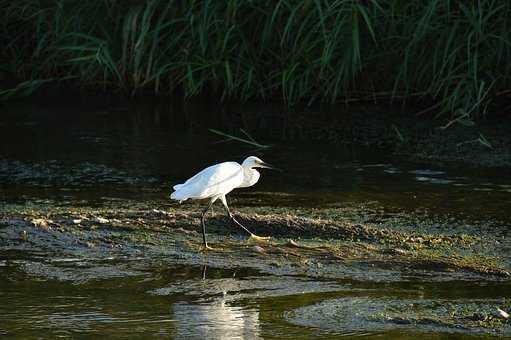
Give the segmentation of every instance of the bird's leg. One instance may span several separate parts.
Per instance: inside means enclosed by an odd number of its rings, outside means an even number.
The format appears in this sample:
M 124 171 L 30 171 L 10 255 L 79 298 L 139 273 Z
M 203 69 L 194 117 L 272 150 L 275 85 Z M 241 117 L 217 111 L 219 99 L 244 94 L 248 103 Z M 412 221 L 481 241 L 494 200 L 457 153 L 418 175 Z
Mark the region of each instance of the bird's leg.
M 206 278 L 207 265 L 205 263 L 202 268 L 202 280 L 205 280 Z
M 233 222 L 244 230 L 250 235 L 250 239 L 252 239 L 256 241 L 264 241 L 269 239 L 269 237 L 261 237 L 254 234 L 245 227 L 239 222 L 235 219 L 234 215 L 231 213 L 229 208 L 227 204 L 225 196 L 221 196 L 220 198 L 222 202 L 231 221 Z
M 206 239 L 206 233 L 205 220 L 205 216 L 208 211 L 211 207 L 213 203 L 213 201 L 210 201 L 210 202 L 206 208 L 203 212 L 201 217 L 201 221 L 203 238 L 203 244 L 204 250 L 212 250 L 212 248 L 208 246 Z

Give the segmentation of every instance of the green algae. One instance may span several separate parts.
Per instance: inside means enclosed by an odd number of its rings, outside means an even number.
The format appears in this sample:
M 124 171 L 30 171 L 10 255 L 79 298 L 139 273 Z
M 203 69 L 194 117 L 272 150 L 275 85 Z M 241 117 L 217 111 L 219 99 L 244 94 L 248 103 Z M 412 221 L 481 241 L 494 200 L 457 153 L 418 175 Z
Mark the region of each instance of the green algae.
M 230 225 L 228 219 L 222 214 L 214 213 L 208 217 L 208 235 L 214 248 L 215 256 L 230 258 L 257 257 L 260 262 L 269 267 L 288 267 L 301 268 L 303 273 L 318 276 L 343 277 L 346 273 L 346 267 L 356 268 L 360 271 L 367 267 L 390 272 L 411 273 L 432 272 L 439 276 L 446 274 L 491 276 L 508 278 L 509 272 L 496 247 L 493 253 L 481 250 L 491 237 L 481 238 L 477 228 L 461 228 L 454 233 L 450 224 L 457 223 L 450 218 L 443 222 L 448 232 L 443 232 L 438 219 L 418 214 L 400 221 L 399 214 L 389 215 L 384 210 L 346 207 L 341 209 L 308 209 L 263 207 L 254 209 L 241 208 L 237 216 L 249 229 L 258 234 L 272 236 L 270 241 L 256 246 L 246 242 L 246 237 Z M 31 229 L 40 229 L 57 237 L 64 235 L 73 235 L 76 243 L 87 247 L 141 249 L 150 248 L 155 252 L 163 253 L 171 249 L 178 256 L 200 253 L 201 243 L 197 205 L 156 207 L 150 202 L 112 201 L 100 207 L 56 205 L 49 203 L 35 203 L 23 205 L 6 205 L 0 209 L 0 221 L 8 228 L 14 226 L 19 229 L 16 235 L 25 230 L 30 241 Z M 431 232 L 426 232 L 428 223 L 431 223 Z M 253 265 L 253 261 L 244 260 L 246 265 Z M 420 225 L 419 232 L 414 230 L 416 225 Z
M 295 309 L 286 313 L 286 319 L 292 323 L 304 326 L 315 327 L 345 332 L 351 332 L 361 330 L 370 331 L 396 329 L 407 329 L 419 333 L 424 332 L 490 334 L 495 335 L 511 335 L 511 325 L 497 313 L 498 305 L 508 309 L 509 305 L 506 301 L 492 299 L 488 300 L 440 299 L 394 299 L 390 297 L 379 298 L 363 296 L 361 297 L 346 297 L 328 300 Z

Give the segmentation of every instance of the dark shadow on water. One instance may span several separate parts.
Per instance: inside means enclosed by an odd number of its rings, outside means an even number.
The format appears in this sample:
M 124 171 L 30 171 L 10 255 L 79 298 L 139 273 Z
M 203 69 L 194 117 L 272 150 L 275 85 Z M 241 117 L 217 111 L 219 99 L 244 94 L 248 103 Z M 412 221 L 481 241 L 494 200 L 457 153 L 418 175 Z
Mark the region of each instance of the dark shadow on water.
M 0 199 L 4 201 L 40 199 L 50 198 L 78 203 L 83 200 L 90 202 L 101 201 L 103 197 L 166 200 L 172 185 L 181 182 L 208 165 L 225 160 L 240 161 L 254 152 L 243 143 L 229 142 L 217 143 L 223 139 L 207 130 L 212 127 L 235 135 L 242 128 L 265 144 L 274 144 L 271 149 L 256 152 L 267 161 L 283 169 L 283 173 L 264 171 L 262 179 L 256 187 L 234 193 L 240 204 L 257 205 L 293 205 L 322 206 L 348 202 L 378 201 L 388 206 L 407 209 L 426 208 L 445 213 L 471 214 L 506 219 L 509 206 L 508 196 L 511 191 L 511 178 L 480 170 L 429 167 L 403 161 L 381 150 L 316 142 L 299 138 L 298 127 L 286 118 L 289 113 L 281 112 L 278 107 L 223 107 L 191 102 L 179 107 L 163 104 L 122 102 L 114 106 L 88 104 L 80 106 L 14 105 L 4 108 L 5 113 L 0 119 Z

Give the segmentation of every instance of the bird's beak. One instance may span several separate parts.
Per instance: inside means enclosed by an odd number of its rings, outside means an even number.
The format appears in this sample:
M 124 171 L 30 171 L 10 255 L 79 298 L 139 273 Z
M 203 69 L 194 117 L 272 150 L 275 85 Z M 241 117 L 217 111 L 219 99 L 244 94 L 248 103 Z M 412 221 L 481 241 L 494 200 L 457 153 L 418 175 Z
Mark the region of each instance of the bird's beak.
M 270 164 L 265 162 L 261 162 L 257 165 L 259 165 L 259 167 L 263 168 L 274 169 L 272 170 L 282 171 L 281 169 L 277 168 Z

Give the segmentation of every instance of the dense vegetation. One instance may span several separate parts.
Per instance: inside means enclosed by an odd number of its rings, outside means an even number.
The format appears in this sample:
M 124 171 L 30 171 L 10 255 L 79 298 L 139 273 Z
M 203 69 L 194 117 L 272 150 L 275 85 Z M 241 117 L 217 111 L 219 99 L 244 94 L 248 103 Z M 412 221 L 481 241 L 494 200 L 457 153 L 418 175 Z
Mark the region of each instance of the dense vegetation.
M 6 98 L 16 93 L 28 93 L 48 81 L 65 81 L 79 87 L 134 94 L 144 92 L 163 94 L 176 92 L 188 96 L 207 93 L 243 100 L 279 98 L 292 105 L 300 101 L 349 101 L 355 99 L 424 99 L 461 121 L 477 117 L 510 88 L 511 54 L 511 2 L 492 0 L 343 0 L 191 0 L 187 1 L 143 0 L 0 0 L 1 82 L 0 96 Z

